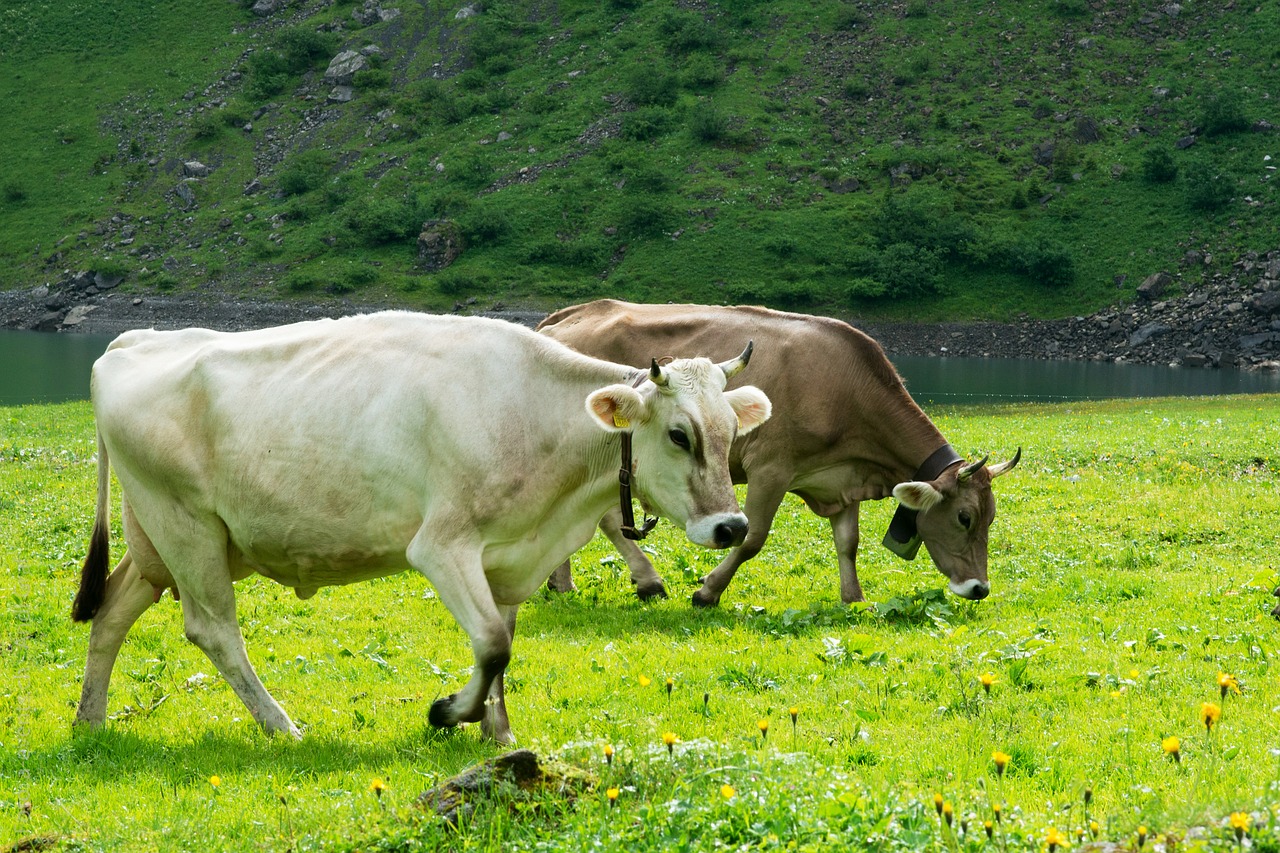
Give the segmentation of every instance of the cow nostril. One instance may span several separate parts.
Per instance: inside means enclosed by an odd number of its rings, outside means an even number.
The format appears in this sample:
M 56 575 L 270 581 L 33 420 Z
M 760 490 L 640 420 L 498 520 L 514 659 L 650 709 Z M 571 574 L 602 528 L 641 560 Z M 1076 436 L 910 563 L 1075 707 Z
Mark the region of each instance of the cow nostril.
M 721 522 L 715 526 L 713 534 L 716 546 L 721 548 L 725 548 L 741 544 L 747 532 L 748 526 L 745 519 L 734 519 L 730 521 Z
M 982 600 L 989 596 L 990 590 L 989 584 L 981 583 L 975 585 L 971 588 L 969 598 L 972 600 Z

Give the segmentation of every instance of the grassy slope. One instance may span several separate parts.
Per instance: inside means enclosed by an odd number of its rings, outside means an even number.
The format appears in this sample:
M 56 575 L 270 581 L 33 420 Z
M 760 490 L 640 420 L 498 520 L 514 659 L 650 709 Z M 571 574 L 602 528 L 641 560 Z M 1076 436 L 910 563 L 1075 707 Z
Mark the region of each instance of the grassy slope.
M 1144 24 L 1142 4 L 981 2 L 708 4 L 694 12 L 666 3 L 495 3 L 481 16 L 459 22 L 453 3 L 405 3 L 397 20 L 351 32 L 350 4 L 292 7 L 288 21 L 263 24 L 231 3 L 149 4 L 121 0 L 86 15 L 52 4 L 6 13 L 0 94 L 23 107 L 0 116 L 0 135 L 14 143 L 0 197 L 0 251 L 9 285 L 31 284 L 68 267 L 93 267 L 106 254 L 133 274 L 129 287 L 262 286 L 269 292 L 357 292 L 372 298 L 393 294 L 437 308 L 468 296 L 552 305 L 605 294 L 652 300 L 752 301 L 814 310 L 936 318 L 1083 313 L 1124 296 L 1112 279 L 1125 274 L 1129 288 L 1153 271 L 1175 268 L 1186 249 L 1208 250 L 1222 267 L 1243 251 L 1274 249 L 1274 185 L 1263 165 L 1274 135 L 1244 131 L 1207 136 L 1180 152 L 1173 141 L 1201 125 L 1213 95 L 1224 93 L 1249 121 L 1269 117 L 1280 14 L 1274 4 L 1184 3 L 1179 17 Z M 187 102 L 179 97 L 222 79 L 245 47 L 269 54 L 293 22 L 304 32 L 337 20 L 349 27 L 331 46 L 381 45 L 383 67 L 319 129 L 298 132 L 304 114 L 316 115 L 329 88 L 317 80 L 328 53 L 271 99 L 254 94 L 251 62 L 235 65 L 249 83 Z M 457 219 L 467 237 L 468 251 L 445 273 L 425 276 L 412 270 L 417 225 L 430 216 Z M 240 195 L 255 174 L 252 146 L 274 132 L 285 159 L 260 175 L 273 191 L 304 155 L 316 157 L 322 172 L 286 197 Z M 1075 274 L 1070 285 L 1051 286 L 1010 259 L 1043 244 L 1066 253 Z M 1204 161 L 1231 186 L 1232 201 L 1210 213 L 1190 206 L 1188 171 Z M 193 155 L 219 168 L 195 188 L 201 205 L 187 216 L 163 196 L 179 182 L 178 163 Z M 115 211 L 133 217 L 139 233 L 129 248 L 97 234 L 62 244 L 63 258 L 44 268 L 55 241 L 106 221 Z M 1141 180 L 1147 150 L 1169 151 L 1183 177 L 1168 185 Z M 918 299 L 860 299 L 870 285 L 924 290 Z M 166 272 L 130 253 L 150 244 L 175 261 Z M 913 224 L 884 216 L 889 197 L 924 215 Z M 248 134 L 220 122 L 248 117 L 263 103 L 274 104 Z M 1050 140 L 1058 146 L 1054 165 L 1036 166 L 1033 149 Z M 1098 124 L 1099 142 L 1072 139 L 1082 116 Z M 911 186 L 890 188 L 889 171 L 906 166 Z M 939 258 L 932 272 L 916 268 L 933 241 Z M 823 185 L 852 178 L 860 189 L 836 194 Z M 1068 265 L 1049 253 L 1049 274 Z M 1202 273 L 1187 269 L 1183 284 L 1192 287 Z M 966 231 L 940 237 L 951 221 Z
M 619 849 L 758 847 L 917 849 L 943 843 L 929 798 L 940 792 L 975 831 L 995 801 L 1004 803 L 1011 849 L 1042 850 L 1047 827 L 1079 828 L 1085 786 L 1102 836 L 1130 845 L 1139 824 L 1157 834 L 1206 823 L 1213 846 L 1228 849 L 1227 812 L 1262 808 L 1278 799 L 1275 624 L 1267 615 L 1278 568 L 1274 549 L 1280 412 L 1273 396 L 937 410 L 934 420 L 966 454 L 1024 446 L 1023 465 L 999 483 L 1000 516 L 991 541 L 993 596 L 978 605 L 930 595 L 943 584 L 925 558 L 906 565 L 874 545 L 892 510 L 885 502 L 864 508 L 863 584 L 885 615 L 842 608 L 827 527 L 796 502 L 786 503 L 765 552 L 740 573 L 720 610 L 694 612 L 686 597 L 715 560 L 660 525 L 653 547 L 675 599 L 640 607 L 627 590 L 624 568 L 598 538 L 577 558 L 579 595 L 538 597 L 523 608 L 508 686 L 514 728 L 524 744 L 588 767 L 606 783 L 575 803 L 549 792 L 520 807 L 486 806 L 456 834 L 410 807 L 418 793 L 493 751 L 474 730 L 432 734 L 424 721 L 430 700 L 457 687 L 471 666 L 466 640 L 420 578 L 396 577 L 358 587 L 328 589 L 304 603 L 270 582 L 241 583 L 238 612 L 251 657 L 269 689 L 309 731 L 302 744 L 264 738 L 205 658 L 182 638 L 179 608 L 167 597 L 137 624 L 117 663 L 105 733 L 69 734 L 88 632 L 66 618 L 91 520 L 94 471 L 91 417 L 86 403 L 0 409 L 0 648 L 0 843 L 29 834 L 55 834 L 86 849 Z M 1210 738 L 1198 720 L 1199 703 L 1218 700 L 1217 673 L 1236 674 L 1244 694 L 1229 696 Z M 1004 779 L 996 779 L 989 756 L 998 748 L 1013 757 Z M 1181 738 L 1181 765 L 1162 755 L 1161 738 Z M 658 740 L 668 730 L 684 741 L 671 761 Z M 1276 849 L 1275 828 L 1255 827 L 1263 849 Z M 977 683 L 984 671 L 998 678 L 989 698 Z M 605 742 L 618 748 L 613 769 L 600 761 Z M 604 788 L 621 788 L 617 809 L 606 808 Z M 374 777 L 389 784 L 380 801 L 369 789 Z M 794 734 L 786 709 L 800 709 Z M 756 726 L 770 721 L 767 745 Z

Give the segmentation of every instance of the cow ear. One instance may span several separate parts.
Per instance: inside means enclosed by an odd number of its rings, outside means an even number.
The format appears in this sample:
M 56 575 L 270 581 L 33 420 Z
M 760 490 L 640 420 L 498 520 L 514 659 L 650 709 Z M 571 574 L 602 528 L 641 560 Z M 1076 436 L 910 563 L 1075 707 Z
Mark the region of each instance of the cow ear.
M 617 384 L 602 388 L 590 394 L 586 401 L 586 409 L 599 426 L 609 431 L 620 431 L 630 429 L 634 423 L 642 422 L 648 418 L 647 408 L 643 397 L 634 389 L 627 385 Z
M 761 390 L 753 386 L 745 386 L 724 393 L 725 398 L 736 413 L 738 420 L 738 434 L 742 435 L 748 433 L 768 420 L 771 415 L 771 402 Z
M 899 484 L 893 488 L 893 496 L 904 506 L 910 509 L 922 512 L 940 503 L 944 498 L 943 494 L 929 482 L 912 481 Z

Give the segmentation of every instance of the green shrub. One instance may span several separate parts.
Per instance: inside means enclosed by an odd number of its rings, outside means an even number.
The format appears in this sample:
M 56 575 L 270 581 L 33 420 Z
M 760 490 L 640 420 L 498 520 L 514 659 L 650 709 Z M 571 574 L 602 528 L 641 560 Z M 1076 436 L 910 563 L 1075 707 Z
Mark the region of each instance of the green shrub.
M 837 31 L 851 31 L 865 26 L 867 22 L 866 16 L 859 8 L 852 6 L 842 6 L 835 14 L 833 21 L 833 29 Z
M 1070 249 L 1064 244 L 1042 236 L 1017 242 L 1010 250 L 1010 265 L 1013 270 L 1037 282 L 1056 287 L 1066 287 L 1075 281 L 1075 261 Z
M 195 116 L 191 125 L 190 138 L 196 142 L 207 142 L 217 138 L 226 127 L 216 111 L 205 111 Z
M 623 115 L 620 131 L 620 136 L 624 139 L 634 141 L 647 141 L 655 139 L 666 133 L 673 123 L 674 118 L 671 111 L 662 107 L 641 107 Z
M 954 210 L 952 200 L 936 188 L 926 187 L 903 193 L 891 193 L 886 195 L 871 221 L 871 231 L 882 246 L 906 243 L 953 258 L 961 256 L 966 245 L 976 240 L 976 231 L 970 222 Z
M 302 195 L 318 188 L 324 184 L 334 164 L 332 155 L 320 149 L 313 148 L 299 153 L 290 158 L 278 175 L 277 182 L 280 191 L 287 196 Z
M 708 102 L 701 102 L 695 106 L 690 115 L 689 126 L 690 132 L 694 139 L 705 144 L 713 144 L 724 139 L 729 132 L 729 120 L 712 104 Z
M 494 172 L 493 168 L 486 159 L 478 155 L 464 156 L 451 164 L 446 164 L 446 174 L 451 181 L 455 181 L 465 186 L 478 188 L 489 184 L 492 180 Z
M 6 202 L 12 204 L 17 204 L 25 201 L 28 197 L 28 192 L 25 186 L 16 181 L 9 181 L 5 183 L 2 191 L 3 197 Z
M 1148 149 L 1143 153 L 1141 169 L 1142 178 L 1147 182 L 1155 184 L 1172 182 L 1177 178 L 1178 168 L 1170 152 L 1163 148 L 1154 147 Z
M 351 200 L 342 210 L 342 221 L 364 245 L 375 246 L 402 240 L 416 233 L 422 219 L 413 207 L 402 200 L 380 196 L 360 196 Z
M 852 100 L 864 100 L 871 94 L 871 88 L 869 82 L 863 78 L 849 78 L 844 81 L 842 88 L 844 96 Z
M 515 230 L 509 215 L 505 210 L 476 207 L 465 212 L 457 221 L 467 246 L 495 245 L 501 243 L 509 237 Z
M 677 215 L 670 202 L 664 198 L 638 194 L 627 197 L 620 213 L 618 226 L 621 233 L 629 237 L 649 237 L 658 236 L 676 227 Z
M 796 256 L 799 248 L 797 241 L 789 235 L 771 235 L 762 241 L 762 248 L 767 252 L 781 259 L 790 259 Z
M 906 6 L 904 14 L 906 18 L 921 19 L 928 17 L 928 4 L 927 0 L 909 0 Z
M 1202 105 L 1200 124 L 1202 132 L 1208 136 L 1227 134 L 1248 129 L 1250 122 L 1245 114 L 1241 97 L 1237 90 L 1228 88 L 1219 90 L 1206 97 Z
M 943 267 L 941 253 L 912 243 L 899 242 L 886 245 L 878 257 L 876 278 L 884 284 L 885 295 L 896 299 L 919 297 L 941 291 Z
M 354 86 L 363 90 L 368 90 L 384 88 L 391 84 L 391 75 L 388 70 L 380 68 L 369 68 L 359 71 L 354 75 L 353 82 Z
M 1213 212 L 1221 209 L 1229 204 L 1234 193 L 1234 181 L 1228 176 L 1221 173 L 1216 166 L 1205 160 L 1199 160 L 1191 163 L 1185 170 L 1184 186 L 1188 203 L 1195 210 Z
M 674 103 L 678 94 L 676 77 L 654 66 L 637 64 L 631 67 L 626 73 L 623 80 L 623 93 L 635 105 L 670 105 Z
M 714 25 L 697 12 L 678 10 L 667 10 L 659 23 L 658 29 L 659 37 L 670 52 L 677 54 L 684 54 L 698 50 L 720 50 L 725 42 L 725 37 Z
M 719 62 L 706 54 L 699 53 L 691 57 L 684 67 L 683 78 L 685 87 L 695 91 L 699 91 L 713 88 L 719 85 L 723 80 L 723 71 Z

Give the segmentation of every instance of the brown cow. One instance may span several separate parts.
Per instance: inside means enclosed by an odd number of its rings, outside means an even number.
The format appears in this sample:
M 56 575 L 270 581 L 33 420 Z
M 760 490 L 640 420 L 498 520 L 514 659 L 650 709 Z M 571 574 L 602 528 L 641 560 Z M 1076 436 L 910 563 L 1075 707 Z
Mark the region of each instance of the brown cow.
M 879 345 L 865 334 L 838 320 L 759 308 L 686 305 L 636 305 L 607 299 L 559 310 L 543 321 L 538 330 L 587 354 L 621 363 L 640 364 L 652 353 L 714 355 L 742 339 L 754 339 L 761 353 L 753 364 L 753 380 L 776 405 L 770 423 L 734 441 L 730 461 L 734 483 L 749 483 L 745 509 L 750 524 L 748 535 L 706 578 L 692 599 L 696 606 L 716 606 L 738 568 L 760 551 L 786 492 L 800 496 L 813 512 L 830 520 L 839 562 L 842 600 L 847 603 L 864 600 L 856 571 L 859 502 L 894 496 L 900 504 L 883 544 L 906 559 L 913 559 L 921 540 L 956 595 L 977 601 L 990 592 L 987 574 L 988 530 L 996 514 L 990 481 L 1013 468 L 1021 457 L 988 467 L 985 459 L 967 465 L 912 399 Z M 622 536 L 619 511 L 612 511 L 600 525 L 627 561 L 641 599 L 667 595 L 662 580 L 638 545 Z M 573 587 L 568 561 L 550 579 L 551 588 L 566 591 Z

